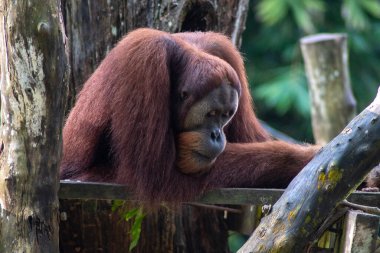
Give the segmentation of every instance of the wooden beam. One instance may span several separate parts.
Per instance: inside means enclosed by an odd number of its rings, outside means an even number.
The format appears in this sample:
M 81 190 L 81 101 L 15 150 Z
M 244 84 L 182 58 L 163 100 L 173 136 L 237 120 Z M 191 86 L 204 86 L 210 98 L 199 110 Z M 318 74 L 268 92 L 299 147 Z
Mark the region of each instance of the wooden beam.
M 245 188 L 222 188 L 209 191 L 199 198 L 197 202 L 211 204 L 221 204 L 244 205 L 248 204 L 263 205 L 274 204 L 280 197 L 284 191 L 283 189 L 267 189 Z M 60 184 L 59 197 L 61 199 L 88 199 L 111 200 L 113 199 L 134 200 L 131 192 L 126 185 L 122 185 L 105 183 L 98 183 L 62 180 Z M 367 205 L 380 207 L 380 193 L 374 192 L 360 192 L 358 191 L 351 194 L 348 199 L 351 202 L 364 205 Z
M 131 196 L 131 192 L 128 187 L 124 185 L 105 183 L 100 183 L 86 182 L 65 180 L 61 180 L 60 185 L 59 193 L 58 194 L 60 199 L 86 199 L 109 200 L 121 199 L 124 200 L 132 200 Z

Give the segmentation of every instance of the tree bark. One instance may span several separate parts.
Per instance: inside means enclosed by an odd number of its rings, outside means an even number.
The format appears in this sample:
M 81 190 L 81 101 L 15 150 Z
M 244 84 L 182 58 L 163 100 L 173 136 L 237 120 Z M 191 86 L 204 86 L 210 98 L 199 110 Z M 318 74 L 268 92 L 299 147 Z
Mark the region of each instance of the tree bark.
M 90 1 L 63 0 L 65 23 L 71 49 L 70 59 L 72 70 L 70 81 L 69 108 L 74 104 L 76 96 L 82 85 L 117 41 L 128 32 L 139 27 L 151 27 L 170 32 L 199 31 L 216 31 L 228 35 L 236 45 L 240 46 L 241 36 L 245 28 L 245 22 L 248 9 L 248 0 L 223 0 L 219 1 L 203 0 L 184 0 L 174 1 L 170 0 L 114 1 L 100 0 L 94 4 Z M 145 217 L 142 227 L 142 235 L 137 247 L 133 252 L 228 252 L 227 238 L 228 232 L 223 216 L 223 212 L 192 207 L 186 205 L 175 211 L 162 208 L 158 212 Z M 61 200 L 61 210 L 68 218 L 61 222 L 61 248 L 62 252 L 85 251 L 91 251 L 101 248 L 107 252 L 128 251 L 130 223 L 117 223 L 121 217 L 115 213 L 111 213 L 111 203 L 103 201 L 94 201 L 87 203 L 77 200 Z
M 61 131 L 63 122 L 67 88 L 68 74 L 67 54 L 65 50 L 65 37 L 62 16 L 58 2 L 53 0 L 39 1 L 34 0 L 24 1 L 2 0 L 0 4 L 0 43 L 1 61 L 0 65 L 1 81 L 1 146 L 2 150 L 0 158 L 0 203 L 1 207 L 0 242 L 0 252 L 58 252 L 58 203 L 57 191 L 59 186 L 58 173 L 58 168 L 61 152 Z
M 309 89 L 312 107 L 311 106 L 313 133 L 317 144 L 322 145 L 327 143 L 339 133 L 356 114 L 356 102 L 352 94 L 350 83 L 348 64 L 347 39 L 346 35 L 340 34 L 320 34 L 306 37 L 301 40 L 301 47 L 309 83 Z
M 204 0 L 143 0 L 139 1 L 129 0 L 125 1 L 117 0 L 112 1 L 100 0 L 95 2 L 89 1 L 63 0 L 65 25 L 70 43 L 71 50 L 70 61 L 72 69 L 69 97 L 69 109 L 74 105 L 76 95 L 84 83 L 97 67 L 100 62 L 119 40 L 128 32 L 140 27 L 149 27 L 171 32 L 198 31 L 216 31 L 230 36 L 233 42 L 239 47 L 241 43 L 241 39 L 245 26 L 249 0 L 222 0 L 218 1 Z
M 246 244 L 240 249 L 238 253 L 253 252 L 302 252 L 307 244 L 328 216 L 340 202 L 346 198 L 362 181 L 372 167 L 380 162 L 380 88 L 378 94 L 373 103 L 359 115 L 335 138 L 320 151 L 316 156 L 299 174 L 291 183 L 280 199 L 274 204 L 271 214 L 264 218 Z

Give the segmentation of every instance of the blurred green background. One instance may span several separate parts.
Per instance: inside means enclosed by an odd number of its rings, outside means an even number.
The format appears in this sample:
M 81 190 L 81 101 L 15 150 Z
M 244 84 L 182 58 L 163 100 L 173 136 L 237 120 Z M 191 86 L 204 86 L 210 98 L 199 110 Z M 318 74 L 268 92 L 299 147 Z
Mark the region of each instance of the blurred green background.
M 374 0 L 260 0 L 251 2 L 241 50 L 246 59 L 247 72 L 258 116 L 273 127 L 300 141 L 313 142 L 310 117 L 310 109 L 308 91 L 301 51 L 299 45 L 299 39 L 307 35 L 318 33 L 346 33 L 348 37 L 351 83 L 358 107 L 358 112 L 365 108 L 374 98 L 380 82 L 380 1 Z

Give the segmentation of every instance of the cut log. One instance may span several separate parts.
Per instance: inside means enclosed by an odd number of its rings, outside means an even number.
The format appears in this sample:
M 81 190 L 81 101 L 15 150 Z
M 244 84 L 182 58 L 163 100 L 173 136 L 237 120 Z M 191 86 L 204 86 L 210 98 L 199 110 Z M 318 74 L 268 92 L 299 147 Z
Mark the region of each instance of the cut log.
M 322 145 L 327 143 L 339 133 L 356 114 L 356 103 L 351 90 L 348 63 L 347 36 L 343 34 L 319 34 L 306 37 L 301 40 L 301 47 L 307 73 L 311 103 L 311 108 L 313 132 L 316 143 Z

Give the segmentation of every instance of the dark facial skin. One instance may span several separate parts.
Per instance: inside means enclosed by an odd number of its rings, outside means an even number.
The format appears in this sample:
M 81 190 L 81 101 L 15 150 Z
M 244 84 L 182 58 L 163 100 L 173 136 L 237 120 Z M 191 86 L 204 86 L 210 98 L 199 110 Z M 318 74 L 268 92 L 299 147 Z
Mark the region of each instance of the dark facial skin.
M 226 144 L 226 138 L 223 129 L 232 118 L 236 111 L 238 106 L 239 96 L 237 90 L 228 84 L 222 84 L 192 106 L 187 114 L 179 132 L 177 140 L 177 165 L 180 171 L 187 174 L 203 172 L 208 170 L 223 151 Z

